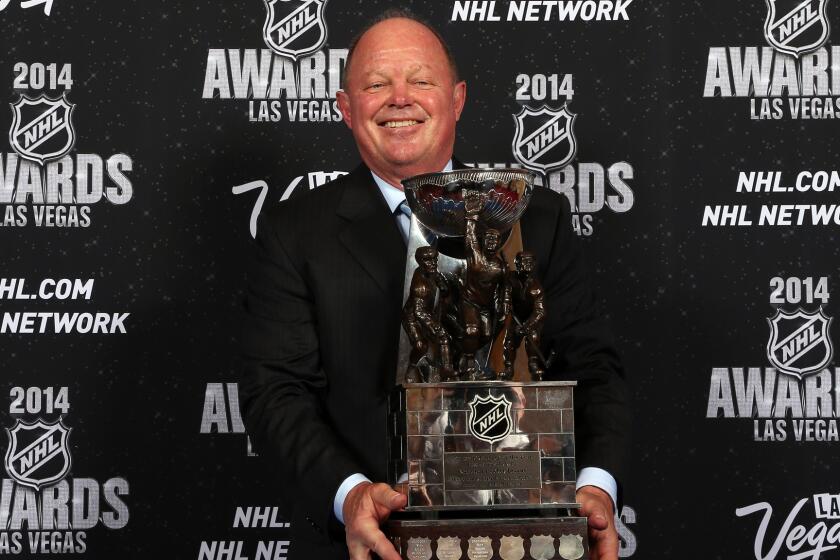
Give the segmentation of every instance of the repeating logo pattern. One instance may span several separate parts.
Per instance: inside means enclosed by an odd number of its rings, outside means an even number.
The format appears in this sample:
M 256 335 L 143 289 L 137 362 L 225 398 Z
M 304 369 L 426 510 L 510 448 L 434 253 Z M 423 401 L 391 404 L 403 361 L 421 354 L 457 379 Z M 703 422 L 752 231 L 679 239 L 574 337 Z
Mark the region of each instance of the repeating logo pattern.
M 53 99 L 43 94 L 33 99 L 22 94 L 17 103 L 12 104 L 13 120 L 9 135 L 10 144 L 15 151 L 23 157 L 41 164 L 47 161 L 61 158 L 71 150 L 75 142 L 75 132 L 72 125 L 71 115 L 74 105 L 67 101 L 66 95 Z
M 263 37 L 267 46 L 278 54 L 296 60 L 320 50 L 326 42 L 327 36 L 327 30 L 324 14 L 324 7 L 327 0 L 264 0 L 266 5 L 267 13 L 263 29 Z
M 576 116 L 568 110 L 567 103 L 560 110 L 554 110 L 545 105 L 536 110 L 524 105 L 522 110 L 514 116 L 516 127 L 515 135 L 512 143 L 513 155 L 526 168 L 546 173 L 553 169 L 561 168 L 574 158 L 577 148 L 573 127 Z
M 769 45 L 783 53 L 790 54 L 797 57 L 816 50 L 823 46 L 829 37 L 829 24 L 826 13 L 827 0 L 767 0 L 768 12 L 765 22 L 764 29 L 765 37 Z
M 817 311 L 808 313 L 800 308 L 791 314 L 779 308 L 776 314 L 768 320 L 771 332 L 767 347 L 767 356 L 771 364 L 781 371 L 800 378 L 819 371 L 831 362 L 833 355 L 833 347 L 829 332 L 829 327 L 832 319 L 825 316 L 821 306 Z
M 65 427 L 60 419 L 52 423 L 47 423 L 39 419 L 35 422 L 29 423 L 18 420 L 11 429 L 6 429 L 10 441 L 5 458 L 5 467 L 9 476 L 22 485 L 28 486 L 36 490 L 59 481 L 67 475 L 71 466 L 71 460 L 68 444 L 69 428 Z

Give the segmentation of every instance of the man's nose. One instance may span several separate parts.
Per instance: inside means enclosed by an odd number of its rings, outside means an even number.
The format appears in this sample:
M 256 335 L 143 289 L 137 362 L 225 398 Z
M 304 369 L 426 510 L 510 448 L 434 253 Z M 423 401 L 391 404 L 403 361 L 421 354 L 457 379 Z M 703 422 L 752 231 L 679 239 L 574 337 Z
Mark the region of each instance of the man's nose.
M 396 81 L 392 89 L 392 95 L 390 100 L 390 104 L 397 107 L 402 107 L 414 104 L 413 95 L 410 86 L 407 82 L 401 81 Z

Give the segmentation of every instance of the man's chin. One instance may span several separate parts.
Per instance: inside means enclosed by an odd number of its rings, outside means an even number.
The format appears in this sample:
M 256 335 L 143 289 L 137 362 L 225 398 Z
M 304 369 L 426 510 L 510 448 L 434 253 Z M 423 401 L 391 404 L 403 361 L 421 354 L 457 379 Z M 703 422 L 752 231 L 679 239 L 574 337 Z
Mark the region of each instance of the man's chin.
M 440 172 L 445 163 L 439 163 L 439 157 L 433 157 L 426 155 L 418 155 L 414 153 L 408 154 L 404 152 L 399 154 L 393 154 L 386 160 L 391 167 L 395 169 L 399 169 L 402 173 L 407 173 L 406 177 L 425 173 Z

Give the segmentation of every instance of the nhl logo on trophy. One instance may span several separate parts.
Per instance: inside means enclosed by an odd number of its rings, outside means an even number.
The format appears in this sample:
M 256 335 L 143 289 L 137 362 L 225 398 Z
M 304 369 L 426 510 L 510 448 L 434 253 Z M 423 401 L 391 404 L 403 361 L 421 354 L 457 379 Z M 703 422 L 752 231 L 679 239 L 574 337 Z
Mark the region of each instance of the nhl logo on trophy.
M 485 398 L 477 394 L 469 404 L 470 419 L 468 423 L 471 433 L 477 438 L 492 444 L 507 437 L 511 430 L 512 422 L 510 412 L 511 404 L 505 396 L 493 397 L 488 394 Z
M 393 514 L 384 529 L 403 558 L 463 558 L 491 560 L 521 560 L 528 549 L 534 558 L 553 558 L 558 549 L 577 559 L 588 557 L 586 518 L 569 515 L 575 504 L 575 479 L 573 393 L 575 382 L 542 380 L 553 360 L 553 352 L 543 353 L 540 335 L 546 316 L 545 296 L 538 276 L 537 257 L 523 246 L 519 222 L 532 196 L 535 173 L 516 169 L 469 169 L 417 176 L 403 181 L 411 216 L 397 381 L 389 406 L 389 482 L 409 499 L 404 511 Z

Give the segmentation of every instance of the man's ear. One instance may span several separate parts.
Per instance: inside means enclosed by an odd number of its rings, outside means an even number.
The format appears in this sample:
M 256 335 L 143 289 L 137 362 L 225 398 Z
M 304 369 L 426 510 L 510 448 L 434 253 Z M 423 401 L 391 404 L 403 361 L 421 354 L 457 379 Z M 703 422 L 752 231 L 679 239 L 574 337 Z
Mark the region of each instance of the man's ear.
M 352 131 L 352 120 L 349 96 L 344 90 L 338 90 L 336 94 L 336 98 L 345 123 Z
M 453 95 L 454 101 L 455 117 L 456 121 L 459 120 L 465 104 L 466 96 L 466 83 L 462 81 L 455 84 L 454 89 Z

